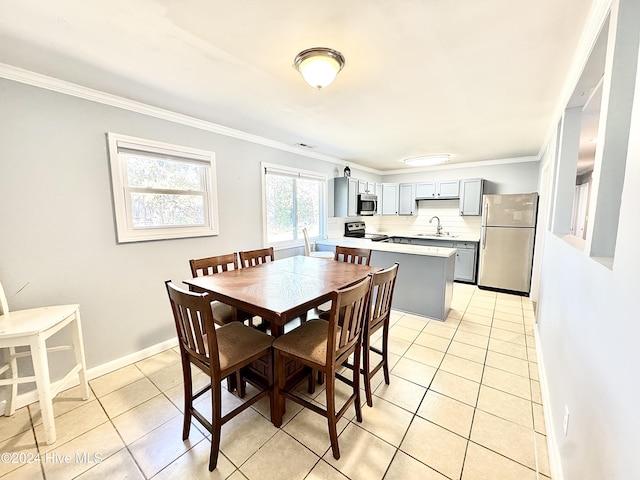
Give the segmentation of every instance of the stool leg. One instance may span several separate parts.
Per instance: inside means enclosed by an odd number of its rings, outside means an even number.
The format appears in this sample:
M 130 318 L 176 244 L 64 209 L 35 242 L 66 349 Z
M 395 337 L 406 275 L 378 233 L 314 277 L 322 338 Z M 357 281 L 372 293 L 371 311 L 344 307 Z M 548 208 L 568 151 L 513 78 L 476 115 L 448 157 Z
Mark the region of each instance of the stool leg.
M 16 408 L 16 404 L 18 385 L 18 373 L 15 347 L 8 347 L 8 354 L 7 363 L 9 364 L 11 373 L 11 378 L 13 381 L 9 398 L 5 407 L 5 416 L 12 416 L 15 412 Z
M 72 327 L 72 339 L 76 365 L 80 365 L 79 376 L 79 382 L 83 400 L 88 400 L 90 392 L 86 374 L 86 365 L 83 342 L 80 313 L 78 308 L 75 312 L 75 320 Z
M 47 350 L 45 340 L 41 335 L 35 335 L 30 343 L 31 353 L 36 381 L 40 408 L 45 432 L 46 444 L 53 444 L 56 440 L 56 436 L 50 379 L 48 363 Z

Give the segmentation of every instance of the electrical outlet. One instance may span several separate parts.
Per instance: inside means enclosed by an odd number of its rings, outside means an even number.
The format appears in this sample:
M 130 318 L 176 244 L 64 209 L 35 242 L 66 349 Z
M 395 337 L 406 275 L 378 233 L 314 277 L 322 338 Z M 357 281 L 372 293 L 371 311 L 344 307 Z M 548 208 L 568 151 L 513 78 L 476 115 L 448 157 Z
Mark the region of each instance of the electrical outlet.
M 569 417 L 570 415 L 567 404 L 566 406 L 565 404 L 565 412 L 563 422 L 563 427 L 564 435 L 567 436 L 569 421 Z

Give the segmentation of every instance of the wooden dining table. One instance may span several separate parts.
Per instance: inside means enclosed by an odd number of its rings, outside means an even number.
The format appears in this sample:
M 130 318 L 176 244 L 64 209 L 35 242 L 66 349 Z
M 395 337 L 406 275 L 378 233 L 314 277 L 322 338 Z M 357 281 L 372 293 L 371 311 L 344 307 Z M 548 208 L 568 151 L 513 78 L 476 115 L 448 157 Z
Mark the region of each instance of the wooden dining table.
M 284 325 L 291 320 L 306 314 L 309 310 L 322 304 L 329 300 L 331 292 L 356 283 L 370 274 L 380 270 L 380 267 L 362 265 L 305 256 L 292 256 L 255 266 L 184 280 L 192 291 L 209 293 L 212 298 L 270 321 L 271 335 L 278 337 L 284 333 Z

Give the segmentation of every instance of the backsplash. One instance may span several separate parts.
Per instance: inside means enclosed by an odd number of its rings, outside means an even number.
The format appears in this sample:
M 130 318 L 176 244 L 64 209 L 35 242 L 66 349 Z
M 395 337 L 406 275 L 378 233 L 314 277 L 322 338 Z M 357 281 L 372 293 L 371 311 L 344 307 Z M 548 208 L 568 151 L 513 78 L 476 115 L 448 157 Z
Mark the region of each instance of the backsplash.
M 394 216 L 350 217 L 329 217 L 328 222 L 328 237 L 339 237 L 344 235 L 344 223 L 351 221 L 363 220 L 367 226 L 367 231 L 384 233 L 393 232 L 400 232 L 410 234 L 435 234 L 437 222 L 429 223 L 429 219 L 433 216 L 439 216 L 443 231 L 455 235 L 480 235 L 481 227 L 481 216 L 459 216 L 459 199 L 452 200 L 418 201 L 418 216 Z

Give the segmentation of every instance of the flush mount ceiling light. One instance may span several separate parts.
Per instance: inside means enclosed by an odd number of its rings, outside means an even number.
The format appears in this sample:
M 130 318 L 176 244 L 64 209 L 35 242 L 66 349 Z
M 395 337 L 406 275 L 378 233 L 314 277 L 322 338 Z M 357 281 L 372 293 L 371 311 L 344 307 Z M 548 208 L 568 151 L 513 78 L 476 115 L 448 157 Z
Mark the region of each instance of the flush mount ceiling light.
M 303 51 L 298 54 L 294 61 L 294 67 L 299 71 L 306 82 L 314 88 L 321 89 L 331 84 L 340 70 L 344 67 L 345 61 L 344 56 L 339 52 L 332 49 L 321 47 L 315 47 Z
M 406 165 L 413 166 L 428 166 L 435 165 L 443 163 L 448 162 L 451 156 L 450 154 L 440 154 L 436 155 L 421 156 L 405 159 L 404 162 Z

